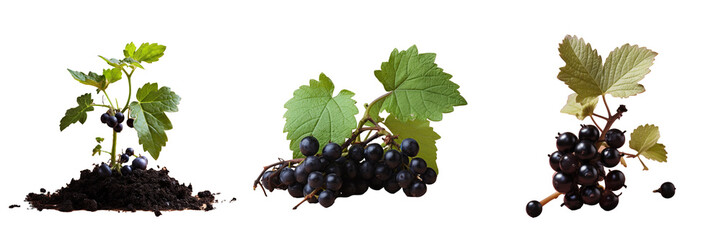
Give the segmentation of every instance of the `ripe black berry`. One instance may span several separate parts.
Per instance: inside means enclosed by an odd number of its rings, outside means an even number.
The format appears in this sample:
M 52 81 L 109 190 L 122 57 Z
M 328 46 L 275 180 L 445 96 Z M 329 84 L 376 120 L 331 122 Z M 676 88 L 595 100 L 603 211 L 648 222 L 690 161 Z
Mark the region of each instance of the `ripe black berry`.
M 409 186 L 411 184 L 413 180 L 413 176 L 412 175 L 409 171 L 404 169 L 398 172 L 395 177 L 396 182 L 398 183 L 400 187 L 405 188 Z
M 560 172 L 562 172 L 568 174 L 575 174 L 578 170 L 581 164 L 580 160 L 573 154 L 569 153 L 564 155 L 563 156 L 560 160 L 559 164 L 560 168 Z
M 132 148 L 126 148 L 125 153 L 125 154 L 129 156 L 133 156 L 134 154 L 134 149 Z
M 401 164 L 401 157 L 402 159 L 401 153 L 396 150 L 392 149 L 387 151 L 384 155 L 384 162 L 389 168 L 393 169 L 397 167 Z
M 610 147 L 603 149 L 601 153 L 601 163 L 605 166 L 611 168 L 611 167 L 615 167 L 620 161 L 621 156 L 619 151 L 615 148 Z
M 588 140 L 595 143 L 599 138 L 600 134 L 599 129 L 592 125 L 582 125 L 582 128 L 580 129 L 578 137 L 579 137 L 579 140 Z
M 375 178 L 376 178 L 382 181 L 386 181 L 387 180 L 391 177 L 393 172 L 392 171 L 387 165 L 383 164 L 377 164 L 375 170 Z
M 565 154 L 559 151 L 556 151 L 549 155 L 549 164 L 553 170 L 557 172 L 561 171 L 559 164 L 561 160 L 561 159 L 564 155 Z
M 375 164 L 374 166 L 373 162 L 367 161 L 363 161 L 365 162 L 361 163 L 359 170 L 360 175 L 362 179 L 369 180 L 375 176 Z
M 327 208 L 333 205 L 336 198 L 334 193 L 333 192 L 328 190 L 323 190 L 319 195 L 318 200 L 321 206 Z
M 568 132 L 566 132 L 561 134 L 557 137 L 556 144 L 558 151 L 564 152 L 571 151 L 578 141 L 578 139 L 575 134 Z
M 381 160 L 383 156 L 383 149 L 380 144 L 375 143 L 371 143 L 373 144 L 370 144 L 366 147 L 364 152 L 364 156 L 367 161 L 373 162 L 377 162 Z
M 606 211 L 610 211 L 617 207 L 619 200 L 618 195 L 616 195 L 611 191 L 604 191 L 601 196 L 600 203 L 599 202 L 600 207 Z
M 294 183 L 296 182 L 295 175 L 295 171 L 292 169 L 288 167 L 286 167 L 282 169 L 279 175 L 280 182 L 284 184 L 289 186 Z
M 319 148 L 319 143 L 317 139 L 312 136 L 308 136 L 303 138 L 300 142 L 300 149 L 301 153 L 305 156 L 310 156 L 314 155 L 318 152 Z
M 594 143 L 589 140 L 582 140 L 575 146 L 574 151 L 575 155 L 579 158 L 583 160 L 588 160 L 592 158 L 596 155 L 597 151 L 597 150 Z
M 123 124 L 121 123 L 117 123 L 113 128 L 114 131 L 117 132 L 121 132 L 123 129 Z
M 122 154 L 119 159 L 118 161 L 121 163 L 125 163 L 129 161 L 129 156 L 126 154 Z
M 313 188 L 319 188 L 323 186 L 324 182 L 324 177 L 322 173 L 318 171 L 314 171 L 309 174 L 308 177 L 307 182 L 308 180 L 308 185 Z
M 425 183 L 419 181 L 415 181 L 411 184 L 410 188 L 410 192 L 413 197 L 419 197 L 423 196 L 426 192 L 427 191 L 427 187 Z
M 674 196 L 675 195 L 675 191 L 676 189 L 673 183 L 669 182 L 666 182 L 662 184 L 659 189 L 658 189 L 653 192 L 658 192 L 665 198 L 670 198 Z
M 325 178 L 325 182 L 326 188 L 333 191 L 337 191 L 341 189 L 343 182 L 340 176 L 337 175 L 333 173 L 329 173 Z
M 425 184 L 430 185 L 436 182 L 437 178 L 437 174 L 435 170 L 432 168 L 427 168 L 426 172 L 425 173 L 420 176 Z
M 329 143 L 323 148 L 322 152 L 322 156 L 328 160 L 329 161 L 334 161 L 340 157 L 341 157 L 342 150 L 340 146 L 336 143 Z
M 132 162 L 132 168 L 135 169 L 140 169 L 144 170 L 147 168 L 148 160 L 143 156 L 135 158 Z
M 106 124 L 110 116 L 110 114 L 108 114 L 107 112 L 102 114 L 100 119 L 102 123 Z
M 364 147 L 360 144 L 354 144 L 349 148 L 348 153 L 348 158 L 356 162 L 360 162 L 364 157 Z
M 596 186 L 586 186 L 582 188 L 580 193 L 582 199 L 585 204 L 592 205 L 598 204 L 601 198 L 601 193 L 600 189 Z
M 563 205 L 567 207 L 567 208 L 571 210 L 575 210 L 579 209 L 583 206 L 583 202 L 581 198 L 581 196 L 579 192 L 573 192 L 571 193 L 566 193 L 564 197 L 564 201 Z
M 302 184 L 297 182 L 290 185 L 287 190 L 290 195 L 295 198 L 300 198 L 304 197 L 303 192 L 303 188 L 305 184 Z
M 393 194 L 399 191 L 401 188 L 398 183 L 393 176 L 386 181 L 384 185 L 384 189 L 389 193 Z
M 126 165 L 122 167 L 121 170 L 122 175 L 128 175 L 132 173 L 132 167 L 130 165 Z
M 415 139 L 411 138 L 405 138 L 401 143 L 401 149 L 403 153 L 410 157 L 414 157 L 418 154 L 419 150 L 419 145 L 417 141 Z
M 134 128 L 134 120 L 133 118 L 129 118 L 126 122 L 127 126 L 131 128 Z
M 609 190 L 614 191 L 621 189 L 625 184 L 625 176 L 621 171 L 617 170 L 613 170 L 608 173 L 605 179 L 605 188 Z
M 618 129 L 613 128 L 615 129 L 611 129 L 606 133 L 605 138 L 606 143 L 611 147 L 615 148 L 619 148 L 623 146 L 625 142 L 625 138 L 624 134 L 625 133 Z
M 303 163 L 305 166 L 304 170 L 308 173 L 315 171 L 318 171 L 322 169 L 322 164 L 320 158 L 316 156 L 307 156 Z
M 421 158 L 415 158 L 410 161 L 410 170 L 413 172 L 411 173 L 420 174 L 426 173 L 425 172 L 427 168 L 427 164 L 425 160 Z
M 115 116 L 118 122 L 119 123 L 123 122 L 125 119 L 125 117 L 123 113 L 121 112 L 116 112 L 114 116 Z
M 116 126 L 118 123 L 117 118 L 114 116 L 109 116 L 106 121 L 107 126 L 112 128 Z
M 588 164 L 585 164 L 580 167 L 579 168 L 577 175 L 578 181 L 578 183 L 585 186 L 594 185 L 596 184 L 598 176 L 598 172 L 596 168 L 592 165 Z
M 103 162 L 101 165 L 97 167 L 97 172 L 102 176 L 110 176 L 112 175 L 112 171 L 110 167 L 110 166 Z
M 526 207 L 526 211 L 529 216 L 534 218 L 538 216 L 542 213 L 542 207 L 541 203 L 535 200 L 528 202 L 527 206 Z
M 568 175 L 560 172 L 555 174 L 554 174 L 552 182 L 553 186 L 556 190 L 557 191 L 561 193 L 567 193 L 573 190 L 573 188 L 575 185 L 572 175 Z

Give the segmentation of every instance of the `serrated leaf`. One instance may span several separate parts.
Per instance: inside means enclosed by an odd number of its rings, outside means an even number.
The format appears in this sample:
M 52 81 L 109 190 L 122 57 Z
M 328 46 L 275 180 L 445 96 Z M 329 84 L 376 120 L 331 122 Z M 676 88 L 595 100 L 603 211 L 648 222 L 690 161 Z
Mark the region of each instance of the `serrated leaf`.
M 356 128 L 356 121 L 355 116 L 359 111 L 355 105 L 356 101 L 352 99 L 354 93 L 347 90 L 342 90 L 333 98 L 334 87 L 333 83 L 325 74 L 321 73 L 318 80 L 310 80 L 309 85 L 304 85 L 294 91 L 292 98 L 286 102 L 284 106 L 287 110 L 284 116 L 286 123 L 283 131 L 287 133 L 287 139 L 290 140 L 290 148 L 293 152 L 294 159 L 304 156 L 300 153 L 299 147 L 299 143 L 301 139 L 307 136 L 312 135 L 321 143 L 321 147 L 329 142 L 341 143 L 351 136 L 352 131 Z
M 667 162 L 667 153 L 665 149 L 665 145 L 658 143 L 657 143 L 642 153 L 641 154 L 649 159 L 654 160 L 660 162 Z
M 179 102 L 181 98 L 167 87 L 158 88 L 158 83 L 146 83 L 142 88 L 138 89 L 136 95 L 137 101 L 133 101 L 130 105 L 130 113 L 131 117 L 135 118 L 134 124 L 134 128 L 137 132 L 140 144 L 142 144 L 144 151 L 148 151 L 154 159 L 158 159 L 160 152 L 168 140 L 165 131 L 172 129 L 172 125 L 165 112 L 177 112 Z
M 113 68 L 111 69 L 104 69 L 103 72 L 103 76 L 109 83 L 113 83 L 118 81 L 118 80 L 122 79 L 122 70 L 119 68 Z
M 645 75 L 649 73 L 655 57 L 657 53 L 645 48 L 634 45 L 626 44 L 621 47 L 616 49 L 609 54 L 604 64 L 604 76 L 601 82 L 601 88 L 604 93 L 610 94 L 615 97 L 629 97 L 645 91 L 645 88 L 637 82 L 643 79 Z
M 136 47 L 133 42 L 126 44 L 125 48 L 123 51 L 125 57 L 127 58 L 131 58 L 133 57 L 136 50 Z
M 100 137 L 96 137 L 95 139 L 98 143 L 102 143 L 104 140 L 104 138 Z
M 143 43 L 137 49 L 132 56 L 132 58 L 140 62 L 145 62 L 150 63 L 158 61 L 160 57 L 164 56 L 164 51 L 166 50 L 166 46 L 155 43 L 149 44 L 151 43 Z M 129 50 L 127 45 L 125 50 Z
M 428 166 L 432 168 L 438 173 L 438 167 L 436 162 L 437 158 L 437 153 L 436 140 L 440 139 L 440 137 L 430 126 L 430 122 L 424 119 L 420 120 L 419 119 L 410 121 L 402 121 L 398 119 L 393 115 L 389 115 L 384 122 L 389 131 L 400 138 L 395 140 L 399 144 L 406 138 L 414 138 L 419 144 L 419 150 L 418 157 L 423 158 L 426 162 Z
M 60 121 L 60 130 L 62 131 L 70 125 L 76 122 L 80 122 L 83 125 L 87 118 L 87 112 L 93 111 L 94 107 L 90 105 L 94 103 L 90 93 L 87 93 L 80 96 L 76 99 L 78 106 L 67 110 L 64 117 Z
M 587 117 L 592 115 L 598 102 L 598 97 L 592 98 L 585 98 L 580 101 L 582 102 L 577 102 L 577 93 L 572 93 L 574 94 L 570 94 L 567 100 L 567 104 L 561 109 L 561 112 L 576 116 L 579 120 L 583 120 Z
M 110 65 L 116 68 L 120 68 L 126 66 L 127 66 L 127 64 L 120 60 L 113 58 L 108 59 L 104 57 L 99 55 L 99 57 L 105 61 Z
M 656 144 L 660 137 L 659 127 L 652 125 L 647 124 L 637 127 L 631 134 L 631 138 L 629 142 L 629 146 L 633 149 L 640 153 L 644 152 Z
M 95 156 L 97 154 L 101 154 L 102 152 L 101 153 L 102 149 L 102 147 L 99 143 L 98 145 L 96 145 L 92 151 L 92 156 Z
M 79 82 L 83 84 L 93 86 L 99 89 L 100 90 L 104 90 L 107 86 L 107 82 L 103 76 L 104 75 L 99 75 L 93 72 L 89 72 L 88 74 L 82 73 L 84 72 L 75 71 L 68 69 L 67 69 L 70 73 L 73 78 Z
M 605 63 L 602 63 L 601 55 L 581 38 L 574 36 L 566 36 L 559 46 L 559 52 L 566 65 L 559 70 L 558 79 L 562 81 L 578 94 L 577 101 L 581 102 L 586 98 L 591 98 L 606 94 L 610 94 L 615 97 L 629 97 L 645 91 L 644 87 L 638 83 L 648 73 L 657 53 L 645 48 L 634 45 L 626 44 L 610 53 Z
M 452 76 L 444 71 L 435 64 L 435 53 L 429 53 L 419 54 L 415 45 L 406 50 L 400 52 L 395 48 L 390 56 L 388 62 L 381 63 L 381 69 L 374 72 L 376 77 L 383 85 L 388 94 L 382 103 L 381 108 L 395 115 L 398 119 L 405 121 L 419 119 L 428 119 L 434 121 L 441 121 L 443 113 L 452 112 L 454 106 L 466 105 L 467 103 L 458 90 L 459 86 L 450 80 Z
M 578 94 L 579 100 L 586 98 L 598 96 L 602 94 L 599 84 L 603 74 L 602 59 L 595 49 L 594 49 L 581 38 L 574 36 L 567 35 L 559 46 L 560 57 L 565 61 L 566 65 L 560 68 L 557 78 L 562 81 Z

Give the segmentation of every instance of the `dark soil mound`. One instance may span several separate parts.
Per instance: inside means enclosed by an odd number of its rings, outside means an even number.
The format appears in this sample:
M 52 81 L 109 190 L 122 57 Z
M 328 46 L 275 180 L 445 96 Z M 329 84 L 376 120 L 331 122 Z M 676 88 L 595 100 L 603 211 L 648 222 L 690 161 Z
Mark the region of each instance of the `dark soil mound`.
M 159 216 L 161 210 L 211 210 L 214 197 L 209 191 L 198 192 L 198 196 L 192 196 L 192 185 L 186 186 L 168 175 L 168 170 L 164 168 L 158 171 L 152 169 L 148 170 L 134 170 L 130 175 L 125 175 L 115 172 L 110 177 L 102 176 L 95 171 L 83 170 L 78 180 L 72 179 L 70 183 L 56 192 L 43 194 L 29 193 L 26 197 L 26 201 L 39 210 L 48 209 L 56 209 L 60 211 L 86 210 L 90 211 L 105 210 L 134 211 L 138 210 L 153 211 Z

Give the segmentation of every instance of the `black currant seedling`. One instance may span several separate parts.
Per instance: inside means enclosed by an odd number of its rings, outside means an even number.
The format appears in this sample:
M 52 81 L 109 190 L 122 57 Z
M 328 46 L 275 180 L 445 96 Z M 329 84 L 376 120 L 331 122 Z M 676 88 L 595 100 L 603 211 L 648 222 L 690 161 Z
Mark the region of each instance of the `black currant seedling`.
M 418 154 L 419 150 L 419 146 L 418 142 L 414 139 L 410 138 L 405 138 L 401 143 L 401 149 L 404 154 L 410 157 L 414 157 Z
M 300 143 L 300 149 L 301 153 L 305 156 L 310 156 L 314 155 L 318 152 L 319 148 L 319 143 L 317 139 L 315 137 L 311 136 L 306 136 L 308 137 L 303 138 Z
M 526 212 L 529 216 L 534 218 L 538 216 L 542 213 L 542 207 L 543 207 L 541 203 L 535 200 L 529 202 L 528 203 L 526 207 Z
M 675 191 L 676 189 L 673 183 L 670 182 L 666 182 L 662 184 L 659 189 L 653 191 L 653 192 L 657 192 L 661 194 L 663 197 L 668 199 L 669 198 L 673 197 L 675 195 Z

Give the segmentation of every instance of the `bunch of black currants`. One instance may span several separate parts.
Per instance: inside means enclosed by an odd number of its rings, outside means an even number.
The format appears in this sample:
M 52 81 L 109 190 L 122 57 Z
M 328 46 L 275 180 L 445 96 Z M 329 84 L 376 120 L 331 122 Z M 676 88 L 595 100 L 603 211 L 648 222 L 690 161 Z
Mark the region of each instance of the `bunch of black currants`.
M 364 146 L 360 144 L 354 144 L 349 147 L 346 154 L 338 143 L 329 143 L 323 147 L 322 154 L 318 155 L 319 143 L 315 137 L 309 136 L 300 140 L 300 152 L 307 157 L 301 161 L 296 163 L 286 161 L 281 165 L 264 172 L 261 176 L 260 182 L 264 188 L 272 192 L 275 189 L 287 190 L 290 195 L 296 198 L 304 198 L 310 203 L 318 203 L 326 208 L 332 206 L 337 198 L 364 194 L 369 188 L 375 190 L 383 189 L 392 194 L 401 190 L 409 197 L 421 197 L 427 192 L 427 186 L 436 182 L 437 174 L 435 170 L 428 167 L 425 160 L 416 156 L 419 151 L 419 145 L 417 141 L 411 138 L 404 139 L 400 145 L 400 151 L 390 148 L 386 150 L 379 144 L 373 143 Z
M 594 205 L 599 204 L 602 209 L 609 211 L 617 207 L 620 194 L 613 193 L 625 186 L 625 175 L 620 170 L 613 170 L 606 173 L 606 168 L 612 168 L 618 165 L 622 156 L 618 149 L 624 145 L 625 141 L 624 132 L 617 129 L 609 129 L 602 140 L 599 131 L 594 125 L 582 125 L 578 137 L 570 132 L 560 133 L 556 138 L 557 151 L 549 155 L 549 162 L 551 167 L 555 172 L 552 179 L 553 188 L 560 194 L 564 194 L 564 201 L 562 205 L 571 210 L 576 210 L 585 205 Z M 543 203 L 534 200 L 529 202 L 526 207 L 527 214 L 532 217 L 541 215 Z M 605 186 L 599 185 L 602 180 Z M 548 198 L 545 202 L 550 201 Z
M 112 111 L 109 110 L 108 112 L 102 114 L 101 117 L 101 122 L 105 124 L 116 132 L 120 132 L 123 130 L 123 126 L 122 122 L 126 119 L 123 113 L 119 111 L 117 111 L 112 115 L 111 116 Z M 134 119 L 132 118 L 128 118 L 126 122 L 128 126 L 128 127 L 133 128 L 134 126 Z
M 134 169 L 143 170 L 147 169 L 148 159 L 144 156 L 138 156 L 133 160 L 131 164 L 122 166 L 120 169 L 121 175 L 127 175 L 131 174 Z M 135 156 L 133 148 L 126 148 L 123 154 L 121 154 L 118 160 L 118 164 L 123 164 L 128 162 L 131 156 Z M 112 172 L 111 167 L 104 162 L 99 166 L 94 169 L 101 175 L 104 176 L 111 176 Z

